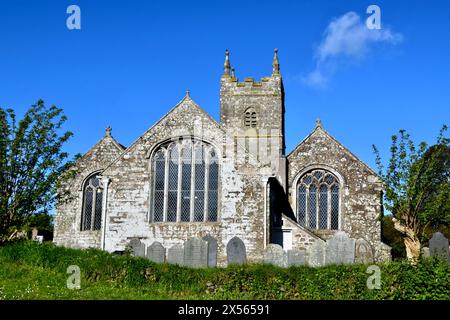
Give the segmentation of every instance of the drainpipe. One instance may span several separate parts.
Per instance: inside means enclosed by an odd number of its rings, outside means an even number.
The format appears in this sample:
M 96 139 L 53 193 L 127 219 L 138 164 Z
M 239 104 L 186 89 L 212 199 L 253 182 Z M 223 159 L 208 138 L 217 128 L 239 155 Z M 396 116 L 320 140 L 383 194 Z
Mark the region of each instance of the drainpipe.
M 101 249 L 105 251 L 105 246 L 106 226 L 106 221 L 107 201 L 108 187 L 110 180 L 107 176 L 103 176 L 101 180 L 101 181 L 103 185 L 103 189 L 102 210 L 102 218 L 101 239 Z

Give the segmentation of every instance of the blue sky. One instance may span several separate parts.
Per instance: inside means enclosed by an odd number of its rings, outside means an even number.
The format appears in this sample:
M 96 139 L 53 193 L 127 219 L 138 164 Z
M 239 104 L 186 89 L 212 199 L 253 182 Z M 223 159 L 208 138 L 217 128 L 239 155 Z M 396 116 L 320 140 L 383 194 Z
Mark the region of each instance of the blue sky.
M 376 144 L 387 157 L 390 144 L 390 136 L 400 129 L 407 129 L 416 140 L 434 141 L 442 124 L 450 124 L 450 1 L 327 1 L 132 1 L 40 0 L 28 1 L 13 0 L 0 2 L 0 107 L 15 109 L 20 115 L 39 98 L 63 108 L 69 119 L 66 128 L 76 134 L 65 149 L 73 155 L 85 152 L 104 135 L 105 126 L 113 126 L 113 135 L 124 145 L 129 145 L 178 102 L 189 88 L 193 99 L 217 120 L 219 115 L 219 83 L 226 47 L 230 50 L 231 63 L 240 79 L 270 75 L 273 49 L 278 48 L 286 95 L 286 141 L 288 153 L 314 128 L 316 118 L 320 117 L 326 129 L 370 166 L 375 167 L 371 145 Z M 367 17 L 366 9 L 371 3 L 381 7 L 381 28 L 376 36 L 363 28 Z M 81 8 L 81 30 L 67 30 L 67 6 L 75 4 Z

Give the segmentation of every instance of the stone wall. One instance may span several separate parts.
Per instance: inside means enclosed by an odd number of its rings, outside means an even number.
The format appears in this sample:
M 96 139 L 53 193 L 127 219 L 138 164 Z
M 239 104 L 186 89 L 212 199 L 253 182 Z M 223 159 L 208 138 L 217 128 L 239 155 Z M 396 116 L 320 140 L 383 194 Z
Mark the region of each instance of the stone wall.
M 58 202 L 56 210 L 57 212 L 55 220 L 54 237 L 54 242 L 59 245 L 78 248 L 100 247 L 100 231 L 81 231 L 82 198 L 82 190 L 85 180 L 92 174 L 97 172 L 100 173 L 123 152 L 124 148 L 110 135 L 110 129 L 107 129 L 106 135 L 86 153 L 83 157 L 79 159 L 71 170 L 76 174 L 72 177 L 69 171 L 60 178 L 61 184 L 58 190 L 58 194 L 62 197 Z
M 387 248 L 381 245 L 381 228 L 379 218 L 382 210 L 381 201 L 382 183 L 378 175 L 325 131 L 319 122 L 314 131 L 293 151 L 288 156 L 288 173 L 289 195 L 292 206 L 295 211 L 296 183 L 300 175 L 313 169 L 325 169 L 331 171 L 341 180 L 340 197 L 340 208 L 341 230 L 345 231 L 353 238 L 357 239 L 362 238 L 369 242 L 373 248 L 377 248 L 376 256 L 379 255 L 385 257 Z M 315 233 L 325 239 L 329 238 L 335 231 L 315 231 Z
M 233 154 L 223 153 L 224 129 L 196 104 L 187 95 L 179 104 L 128 148 L 125 153 L 103 172 L 103 176 L 109 178 L 106 228 L 105 249 L 109 251 L 123 250 L 130 239 L 138 238 L 147 246 L 156 241 L 160 242 L 167 248 L 185 241 L 190 238 L 210 235 L 218 240 L 218 262 L 221 266 L 226 262 L 225 248 L 230 239 L 237 236 L 243 240 L 247 249 L 249 261 L 258 259 L 262 253 L 264 234 L 263 220 L 264 204 L 264 184 L 258 175 L 252 174 L 252 170 L 237 172 L 237 165 Z M 219 154 L 219 216 L 217 222 L 195 222 L 187 223 L 161 222 L 153 223 L 149 221 L 151 203 L 150 198 L 150 189 L 152 172 L 150 164 L 152 151 L 163 141 L 191 136 L 213 144 Z

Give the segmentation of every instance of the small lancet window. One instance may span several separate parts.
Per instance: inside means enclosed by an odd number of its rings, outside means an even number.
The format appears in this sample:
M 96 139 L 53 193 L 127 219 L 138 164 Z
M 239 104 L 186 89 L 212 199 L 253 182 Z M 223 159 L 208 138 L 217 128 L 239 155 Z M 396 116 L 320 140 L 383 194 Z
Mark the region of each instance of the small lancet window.
M 103 191 L 102 185 L 98 177 L 94 174 L 87 178 L 84 184 L 83 189 L 83 203 L 82 212 L 81 231 L 92 230 L 101 230 L 102 209 L 102 205 Z

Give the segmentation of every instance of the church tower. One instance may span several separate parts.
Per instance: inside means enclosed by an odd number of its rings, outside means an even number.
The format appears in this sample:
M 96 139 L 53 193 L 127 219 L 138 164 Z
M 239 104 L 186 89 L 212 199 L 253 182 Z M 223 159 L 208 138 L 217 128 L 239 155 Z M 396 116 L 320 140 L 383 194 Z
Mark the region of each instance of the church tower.
M 233 138 L 235 146 L 239 144 L 244 145 L 248 152 L 246 161 L 252 158 L 253 162 L 252 167 L 264 168 L 264 174 L 276 177 L 285 188 L 285 175 L 286 169 L 284 131 L 284 92 L 277 49 L 275 49 L 272 66 L 272 74 L 257 81 L 249 77 L 240 82 L 236 76 L 234 70 L 231 66 L 228 49 L 226 52 L 223 75 L 221 76 L 220 97 L 220 120 L 229 137 Z M 238 162 L 243 159 L 237 159 Z

